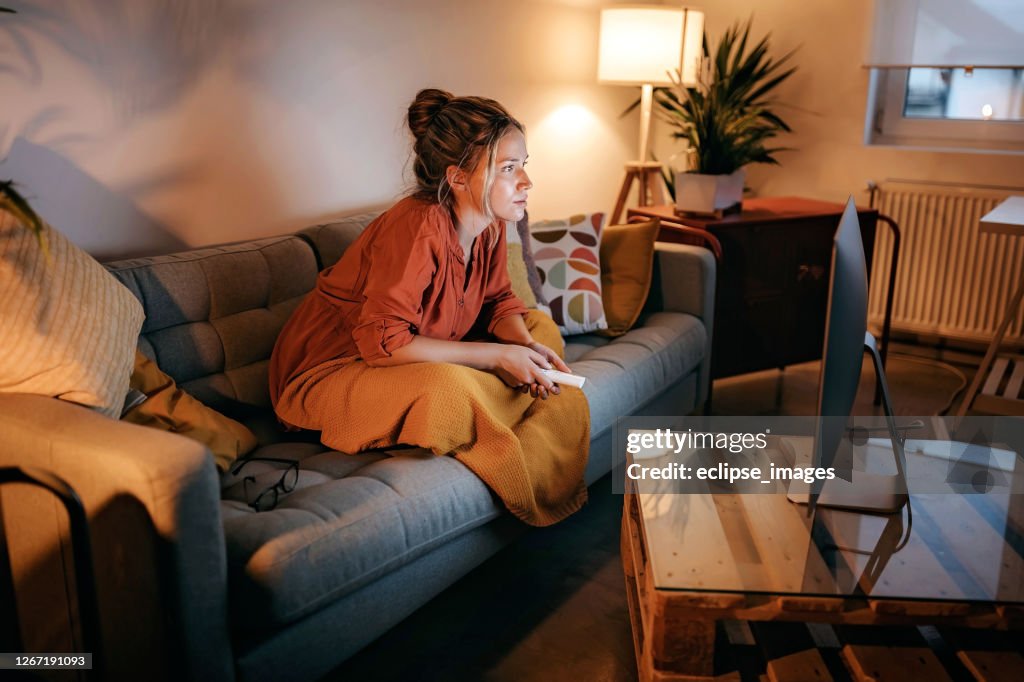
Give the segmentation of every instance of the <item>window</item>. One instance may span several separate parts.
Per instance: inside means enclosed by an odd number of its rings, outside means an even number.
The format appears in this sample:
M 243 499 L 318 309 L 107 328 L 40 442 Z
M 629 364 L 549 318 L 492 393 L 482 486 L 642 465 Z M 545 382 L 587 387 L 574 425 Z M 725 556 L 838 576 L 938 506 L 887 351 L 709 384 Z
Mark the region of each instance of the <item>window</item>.
M 870 100 L 875 100 L 870 108 L 866 143 L 873 144 L 956 150 L 977 150 L 993 152 L 1024 153 L 1024 69 L 975 69 L 969 77 L 963 69 L 905 68 L 901 69 L 878 69 L 872 75 Z
M 1002 120 L 1017 121 L 1024 120 L 1024 78 L 1024 69 L 977 69 L 970 72 L 960 69 L 910 68 L 907 75 L 902 115 L 907 118 L 962 120 Z
M 866 65 L 872 68 L 865 135 L 865 143 L 939 149 L 1024 153 L 1024 4 L 1016 0 L 965 0 L 952 4 L 943 0 L 876 0 L 871 52 Z

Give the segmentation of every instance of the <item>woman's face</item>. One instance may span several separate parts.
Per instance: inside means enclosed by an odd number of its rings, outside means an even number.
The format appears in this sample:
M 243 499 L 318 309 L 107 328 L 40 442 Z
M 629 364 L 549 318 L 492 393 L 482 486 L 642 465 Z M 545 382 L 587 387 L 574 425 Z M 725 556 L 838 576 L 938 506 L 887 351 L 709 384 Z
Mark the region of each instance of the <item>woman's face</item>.
M 489 195 L 490 206 L 495 218 L 517 222 L 523 218 L 527 207 L 527 193 L 532 184 L 525 170 L 527 155 L 525 136 L 517 129 L 513 128 L 498 141 L 493 183 Z M 473 172 L 471 182 L 475 196 L 482 197 L 486 170 L 486 159 Z

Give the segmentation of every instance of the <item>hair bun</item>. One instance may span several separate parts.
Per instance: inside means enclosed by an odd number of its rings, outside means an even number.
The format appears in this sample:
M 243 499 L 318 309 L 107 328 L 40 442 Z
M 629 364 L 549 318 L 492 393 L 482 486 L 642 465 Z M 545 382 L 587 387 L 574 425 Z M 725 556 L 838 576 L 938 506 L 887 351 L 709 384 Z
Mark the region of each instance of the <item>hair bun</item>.
M 417 139 L 425 135 L 433 120 L 454 97 L 451 93 L 438 89 L 430 88 L 421 90 L 410 105 L 408 111 L 408 123 L 411 131 Z

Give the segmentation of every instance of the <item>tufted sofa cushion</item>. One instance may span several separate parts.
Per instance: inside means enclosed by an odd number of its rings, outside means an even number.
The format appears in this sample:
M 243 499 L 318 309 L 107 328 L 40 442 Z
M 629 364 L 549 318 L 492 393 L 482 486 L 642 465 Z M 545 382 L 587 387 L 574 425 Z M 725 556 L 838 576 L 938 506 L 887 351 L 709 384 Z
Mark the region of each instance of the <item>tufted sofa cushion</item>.
M 700 320 L 689 314 L 673 312 L 658 312 L 645 317 L 638 326 L 621 336 L 610 340 L 590 335 L 572 337 L 566 353 L 569 364 L 573 371 L 589 379 L 583 388 L 590 406 L 592 439 L 611 428 L 620 416 L 633 414 L 663 391 L 665 386 L 677 382 L 697 368 L 707 349 L 707 332 Z
M 270 462 L 252 462 L 238 476 L 224 478 L 221 509 L 227 542 L 228 567 L 233 619 L 245 629 L 262 629 L 291 622 L 330 603 L 500 515 L 503 508 L 485 485 L 455 458 L 436 456 L 421 448 L 405 448 L 348 455 L 326 449 L 323 445 L 287 443 L 267 446 L 253 454 L 262 457 L 280 457 L 299 461 L 297 489 L 281 497 L 276 508 L 258 514 L 246 505 L 243 476 L 255 475 L 257 489 L 274 485 L 286 465 Z
M 269 358 L 277 336 L 294 309 L 314 285 L 318 266 L 311 246 L 303 238 L 284 236 L 163 256 L 117 261 L 105 265 L 142 303 L 146 312 L 138 347 L 187 392 L 217 410 L 230 413 L 238 405 L 269 407 L 268 370 Z

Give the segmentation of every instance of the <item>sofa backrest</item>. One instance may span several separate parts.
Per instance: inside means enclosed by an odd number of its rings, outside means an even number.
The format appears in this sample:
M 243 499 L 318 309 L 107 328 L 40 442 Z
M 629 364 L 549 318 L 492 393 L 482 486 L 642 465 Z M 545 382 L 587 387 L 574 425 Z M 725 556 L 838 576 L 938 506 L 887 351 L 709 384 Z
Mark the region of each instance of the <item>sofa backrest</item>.
M 139 340 L 139 348 L 186 391 L 216 409 L 231 413 L 238 405 L 269 406 L 268 373 L 269 358 L 277 336 L 294 309 L 315 284 L 318 263 L 309 242 L 297 236 L 284 236 L 153 257 L 110 262 L 105 266 L 142 302 L 146 315 Z
M 213 408 L 236 416 L 241 406 L 269 407 L 268 368 L 272 348 L 287 319 L 314 285 L 319 270 L 336 263 L 340 256 L 379 212 L 361 214 L 305 229 L 295 235 L 217 246 L 160 256 L 108 262 L 105 267 L 140 300 L 147 315 L 138 342 L 139 349 L 152 359 L 186 391 Z
M 330 223 L 309 227 L 298 233 L 312 243 L 317 254 L 320 268 L 324 269 L 333 265 L 338 261 L 343 253 L 362 232 L 368 224 L 380 215 L 382 211 L 376 211 L 346 217 Z

